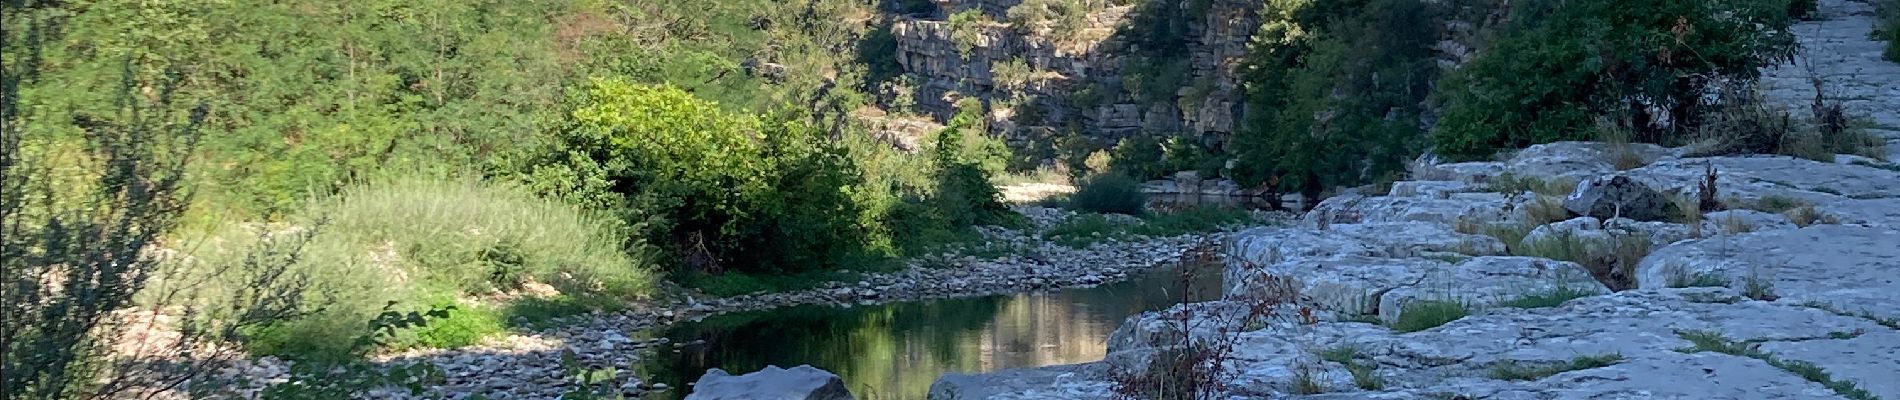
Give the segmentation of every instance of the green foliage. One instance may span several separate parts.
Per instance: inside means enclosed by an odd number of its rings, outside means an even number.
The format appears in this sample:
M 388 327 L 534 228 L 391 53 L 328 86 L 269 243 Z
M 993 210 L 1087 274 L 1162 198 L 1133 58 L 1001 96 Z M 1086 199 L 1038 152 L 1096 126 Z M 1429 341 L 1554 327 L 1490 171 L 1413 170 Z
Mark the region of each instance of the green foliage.
M 1081 0 L 1026 0 L 1009 9 L 1006 13 L 1007 19 L 1016 29 L 1028 32 L 1038 32 L 1047 28 L 1049 38 L 1072 38 L 1087 24 L 1088 11 Z
M 1043 237 L 1063 245 L 1076 248 L 1084 248 L 1107 241 L 1124 239 L 1132 235 L 1131 221 L 1118 221 L 1100 214 L 1083 214 L 1066 219 L 1056 224 L 1043 233 Z
M 1207 232 L 1230 228 L 1254 221 L 1252 214 L 1245 208 L 1216 206 L 1193 206 L 1166 212 L 1152 213 L 1145 216 L 1141 234 L 1153 236 L 1174 236 L 1197 232 Z
M 1491 378 L 1501 380 L 1534 381 L 1565 372 L 1611 366 L 1621 362 L 1624 358 L 1619 354 L 1606 354 L 1594 356 L 1579 356 L 1566 363 L 1539 366 L 1533 365 L 1525 365 L 1519 362 L 1507 361 L 1493 365 L 1490 372 Z
M 312 277 L 307 291 L 337 300 L 300 318 L 283 320 L 249 333 L 252 352 L 296 357 L 343 354 L 351 330 L 386 302 L 446 305 L 449 299 L 515 290 L 530 282 L 549 284 L 565 293 L 633 298 L 647 296 L 656 278 L 640 243 L 623 243 L 625 230 L 613 218 L 600 218 L 553 200 L 537 198 L 519 189 L 467 181 L 403 178 L 351 188 L 335 198 L 315 204 L 300 221 L 324 228 L 305 248 L 297 270 Z M 463 306 L 433 332 L 405 333 L 403 347 L 467 344 L 499 329 L 500 319 L 492 309 Z M 220 260 L 244 256 L 226 248 L 242 248 L 245 235 L 226 235 L 213 243 L 232 243 L 201 247 L 194 256 L 219 266 Z M 245 291 L 251 282 L 216 281 L 219 291 Z
M 1140 135 L 1120 140 L 1110 152 L 1109 171 L 1139 180 L 1145 180 L 1162 178 L 1175 171 L 1169 171 L 1165 162 L 1166 153 L 1162 146 L 1162 142 L 1153 136 Z
M 1691 343 L 1690 347 L 1677 350 L 1684 353 L 1705 352 L 1713 352 L 1758 359 L 1810 381 L 1821 384 L 1842 397 L 1858 400 L 1875 400 L 1880 398 L 1859 387 L 1854 381 L 1833 379 L 1826 371 L 1811 362 L 1781 358 L 1758 348 L 1756 343 L 1744 341 L 1731 341 L 1718 331 L 1683 331 L 1677 333 L 1679 337 Z
M 529 296 L 509 301 L 498 311 L 500 318 L 506 325 L 514 327 L 524 327 L 534 330 L 542 330 L 554 327 L 554 322 L 562 318 L 581 315 L 596 311 L 610 312 L 619 310 L 627 306 L 623 300 L 607 296 L 564 293 L 553 297 L 541 297 Z
M 395 339 L 385 345 L 391 348 L 438 348 L 442 349 L 457 348 L 478 344 L 481 340 L 504 330 L 501 315 L 493 309 L 485 306 L 467 306 L 439 305 L 434 308 L 447 310 L 438 319 L 428 324 L 399 332 Z
M 390 347 L 402 332 L 429 328 L 431 322 L 448 318 L 454 308 L 433 308 L 429 310 L 403 313 L 392 310 L 396 303 L 392 302 L 384 306 L 381 312 L 369 320 L 366 331 L 361 327 L 350 330 L 360 334 L 344 339 L 349 343 L 336 352 L 313 358 L 303 358 L 290 365 L 288 378 L 284 381 L 267 386 L 258 394 L 263 399 L 337 399 L 362 397 L 372 390 L 402 390 L 413 396 L 421 394 L 429 387 L 443 383 L 447 376 L 430 362 L 397 362 L 386 365 L 375 365 L 364 360 L 365 356 L 376 349 Z
M 1414 302 L 1404 305 L 1395 321 L 1390 324 L 1391 329 L 1407 333 L 1420 331 L 1433 328 L 1462 318 L 1470 314 L 1470 306 L 1460 301 L 1444 300 L 1430 300 Z
M 829 144 L 822 133 L 803 123 L 770 116 L 764 120 L 722 112 L 714 105 L 672 87 L 640 85 L 617 79 L 599 79 L 577 91 L 566 107 L 565 118 L 552 132 L 555 141 L 528 174 L 537 190 L 565 197 L 589 207 L 619 210 L 648 239 L 696 270 L 717 273 L 726 268 L 760 272 L 790 272 L 833 265 L 856 250 L 865 233 L 856 226 L 858 211 L 847 190 L 863 181 L 841 147 Z
M 1883 55 L 1885 59 L 1900 63 L 1900 4 L 1890 1 L 1889 4 L 1881 9 L 1886 17 L 1882 30 L 1884 34 L 1884 38 L 1888 42 Z
M 1359 185 L 1397 174 L 1422 147 L 1418 142 L 1421 108 L 1439 68 L 1432 61 L 1437 11 L 1426 3 L 1392 0 L 1317 3 L 1289 1 L 1271 3 L 1269 19 L 1243 66 L 1244 91 L 1250 110 L 1233 141 L 1239 160 L 1236 176 L 1247 183 L 1275 180 L 1282 189 L 1315 195 L 1323 187 Z
M 1068 207 L 1076 210 L 1097 213 L 1116 213 L 1130 215 L 1141 215 L 1147 199 L 1140 189 L 1140 184 L 1133 179 L 1117 173 L 1108 173 L 1095 175 L 1085 178 L 1078 184 L 1076 192 L 1070 195 L 1067 202 Z
M 1437 153 L 1459 159 L 1486 158 L 1497 149 L 1563 140 L 1588 140 L 1595 121 L 1601 117 L 1634 130 L 1633 140 L 1647 142 L 1665 141 L 1706 111 L 1705 94 L 1724 82 L 1750 82 L 1759 75 L 1759 69 L 1789 58 L 1794 48 L 1786 0 L 1721 1 L 1705 0 L 1630 3 L 1610 0 L 1538 1 L 1514 5 L 1507 23 L 1491 46 L 1476 58 L 1438 84 L 1445 111 L 1432 133 Z M 1670 128 L 1657 127 L 1654 122 L 1663 119 L 1679 121 Z
M 1162 213 L 1145 214 L 1140 220 L 1119 219 L 1100 214 L 1082 214 L 1063 220 L 1042 233 L 1044 237 L 1067 246 L 1081 248 L 1109 240 L 1121 240 L 1135 236 L 1166 237 L 1231 228 L 1253 220 L 1251 214 L 1244 209 L 1213 206 L 1198 206 Z
M 1495 305 L 1502 307 L 1529 308 L 1546 308 L 1557 307 L 1570 300 L 1592 296 L 1598 293 L 1568 286 L 1559 286 L 1551 289 L 1524 294 L 1514 298 L 1499 302 Z
M 981 42 L 987 31 L 987 26 L 990 22 L 988 17 L 978 8 L 971 8 L 948 16 L 947 22 L 951 33 L 952 42 L 956 45 L 960 55 L 968 59 Z

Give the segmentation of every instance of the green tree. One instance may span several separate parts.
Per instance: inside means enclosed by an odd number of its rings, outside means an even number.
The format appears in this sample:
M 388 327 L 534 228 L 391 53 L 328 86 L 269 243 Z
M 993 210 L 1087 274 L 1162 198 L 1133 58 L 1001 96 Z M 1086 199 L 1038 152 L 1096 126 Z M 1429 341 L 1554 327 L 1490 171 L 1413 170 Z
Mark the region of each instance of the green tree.
M 1246 94 L 1251 109 L 1232 146 L 1240 159 L 1236 173 L 1245 181 L 1256 182 L 1272 179 L 1284 189 L 1315 195 L 1323 187 L 1358 185 L 1393 174 L 1419 151 L 1419 118 L 1437 69 L 1431 51 L 1437 12 L 1425 4 L 1409 1 L 1374 0 L 1326 3 L 1276 2 L 1277 20 L 1269 20 L 1246 65 Z
M 694 270 L 717 273 L 727 267 L 754 272 L 787 272 L 831 266 L 861 245 L 863 232 L 855 224 L 858 211 L 848 192 L 862 180 L 841 149 L 828 143 L 822 133 L 779 113 L 763 119 L 730 114 L 677 88 L 636 84 L 620 79 L 598 79 L 578 89 L 565 110 L 566 117 L 551 132 L 556 141 L 544 150 L 544 158 L 529 170 L 529 179 L 543 192 L 555 194 L 595 208 L 620 210 L 636 226 L 642 226 L 643 236 L 682 257 Z
M 1438 84 L 1445 111 L 1433 131 L 1434 144 L 1440 154 L 1459 159 L 1483 158 L 1497 150 L 1553 141 L 1592 139 L 1591 130 L 1599 116 L 1635 131 L 1637 141 L 1658 142 L 1688 128 L 1699 114 L 1714 106 L 1704 101 L 1715 85 L 1746 83 L 1758 77 L 1759 69 L 1788 58 L 1794 49 L 1786 0 L 1717 1 L 1713 0 L 1685 0 L 1628 2 L 1608 0 L 1559 1 L 1543 0 L 1516 4 L 1493 45 L 1481 51 L 1476 59 Z

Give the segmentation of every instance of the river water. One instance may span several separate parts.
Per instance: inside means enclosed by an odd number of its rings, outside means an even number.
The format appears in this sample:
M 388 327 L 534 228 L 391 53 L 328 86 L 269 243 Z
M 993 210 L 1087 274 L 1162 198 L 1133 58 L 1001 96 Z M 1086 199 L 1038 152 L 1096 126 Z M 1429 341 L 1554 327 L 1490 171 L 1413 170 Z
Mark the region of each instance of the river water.
M 923 399 L 931 382 L 946 372 L 966 373 L 1095 361 L 1102 359 L 1108 337 L 1130 314 L 1163 309 L 1184 301 L 1205 301 L 1220 296 L 1219 265 L 1168 266 L 1115 284 L 1055 291 L 845 307 L 813 305 L 720 315 L 700 321 L 675 324 L 658 333 L 677 343 L 704 342 L 677 348 L 677 353 L 663 347 L 634 372 L 654 383 L 665 383 L 673 388 L 648 397 L 654 399 L 682 399 L 706 368 L 720 368 L 738 375 L 775 364 L 787 368 L 805 363 L 839 374 L 858 399 Z

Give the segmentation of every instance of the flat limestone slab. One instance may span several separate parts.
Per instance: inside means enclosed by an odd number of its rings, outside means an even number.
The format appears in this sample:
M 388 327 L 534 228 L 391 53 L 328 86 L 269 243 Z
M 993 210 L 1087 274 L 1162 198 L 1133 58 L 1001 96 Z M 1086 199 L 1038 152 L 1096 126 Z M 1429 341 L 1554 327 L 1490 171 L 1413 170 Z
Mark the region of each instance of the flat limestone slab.
M 1849 311 L 1865 311 L 1889 318 L 1900 317 L 1900 231 L 1895 228 L 1835 225 L 1817 225 L 1802 229 L 1761 231 L 1678 243 L 1655 251 L 1638 266 L 1638 287 L 1655 288 L 1670 286 L 1672 279 L 1699 274 L 1711 274 L 1725 278 L 1731 287 L 1743 288 L 1750 280 L 1768 283 L 1780 302 L 1796 304 L 1816 302 Z

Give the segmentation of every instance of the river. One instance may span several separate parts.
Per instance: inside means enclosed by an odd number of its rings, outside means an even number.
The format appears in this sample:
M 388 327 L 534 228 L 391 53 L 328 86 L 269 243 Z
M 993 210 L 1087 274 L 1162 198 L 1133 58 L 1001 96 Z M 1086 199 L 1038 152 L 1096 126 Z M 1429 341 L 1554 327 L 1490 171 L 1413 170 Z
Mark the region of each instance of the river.
M 675 388 L 654 394 L 649 399 L 682 399 L 706 368 L 720 368 L 738 375 L 772 365 L 787 367 L 808 364 L 839 374 L 858 399 L 922 399 L 936 377 L 948 372 L 966 373 L 1095 361 L 1104 357 L 1106 339 L 1130 315 L 1164 308 L 1185 301 L 1202 301 L 1220 297 L 1219 265 L 1167 266 L 1114 284 L 1042 292 L 854 306 L 808 305 L 721 315 L 699 321 L 674 324 L 657 333 L 676 343 L 702 343 L 662 349 L 644 361 L 635 374 Z

